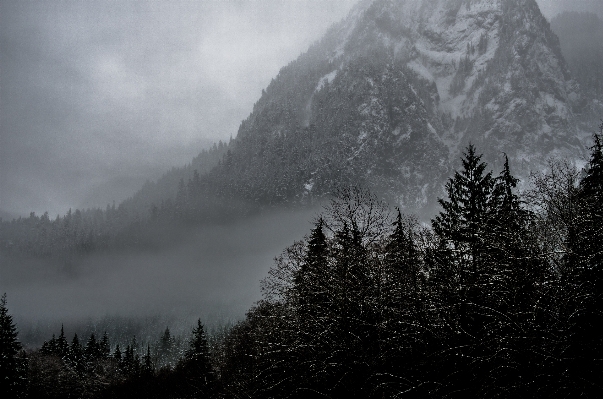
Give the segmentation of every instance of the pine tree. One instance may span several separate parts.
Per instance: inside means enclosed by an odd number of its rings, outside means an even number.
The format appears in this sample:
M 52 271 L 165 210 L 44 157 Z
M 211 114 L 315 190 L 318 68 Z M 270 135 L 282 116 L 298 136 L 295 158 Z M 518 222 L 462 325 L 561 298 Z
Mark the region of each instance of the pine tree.
M 498 384 L 506 384 L 513 389 L 523 390 L 527 388 L 516 382 L 520 381 L 529 381 L 542 359 L 531 351 L 535 342 L 542 342 L 544 338 L 539 326 L 540 321 L 536 311 L 539 299 L 545 294 L 541 291 L 547 272 L 547 266 L 544 260 L 534 232 L 534 214 L 526 209 L 525 204 L 515 192 L 519 180 L 513 176 L 510 169 L 508 158 L 505 154 L 504 168 L 495 180 L 491 197 L 489 214 L 485 221 L 488 232 L 485 243 L 486 257 L 482 275 L 486 290 L 485 295 L 481 295 L 481 304 L 485 310 L 484 328 L 488 333 L 489 340 L 482 342 L 482 346 L 487 346 L 491 354 L 488 360 L 484 360 L 483 368 L 501 367 L 507 371 L 497 376 L 487 375 L 482 383 L 484 387 L 494 387 Z M 490 391 L 480 391 L 481 396 L 492 396 Z
M 158 353 L 159 357 L 159 362 L 158 367 L 166 367 L 171 368 L 170 362 L 172 361 L 174 346 L 174 340 L 171 335 L 170 331 L 167 326 L 160 340 Z
M 459 329 L 473 337 L 481 327 L 475 318 L 476 306 L 480 302 L 483 291 L 483 268 L 489 255 L 487 249 L 489 233 L 488 220 L 492 214 L 492 194 L 494 183 L 491 172 L 485 173 L 486 165 L 476 153 L 473 146 L 469 145 L 462 161 L 463 169 L 460 173 L 456 170 L 454 176 L 445 184 L 449 200 L 437 199 L 444 210 L 432 221 L 432 226 L 441 243 L 439 251 L 439 270 L 435 272 L 441 276 L 441 283 L 448 287 L 447 302 L 452 301 L 457 303 L 459 314 Z
M 324 221 L 321 216 L 317 221 L 311 232 L 307 245 L 304 261 L 294 279 L 294 284 L 297 295 L 299 310 L 306 322 L 315 322 L 315 319 L 325 313 L 327 302 L 329 297 L 326 284 L 328 277 L 328 246 L 326 237 L 323 230 L 324 226 Z M 307 320 L 309 317 L 313 321 Z
M 295 319 L 291 323 L 294 340 L 294 350 L 286 361 L 277 360 L 282 364 L 281 368 L 291 367 L 300 371 L 295 375 L 302 384 L 312 385 L 318 389 L 318 384 L 316 380 L 317 369 L 321 369 L 320 355 L 333 349 L 328 345 L 332 342 L 327 332 L 329 323 L 335 315 L 333 311 L 331 275 L 329 253 L 329 243 L 324 232 L 325 226 L 324 218 L 320 217 L 316 222 L 304 247 L 301 264 L 294 276 L 293 286 Z
M 122 354 L 119 343 L 117 344 L 115 348 L 114 352 L 112 356 L 115 361 L 117 361 L 118 364 L 120 364 L 122 360 Z
M 574 273 L 574 290 L 573 306 L 568 312 L 570 316 L 570 346 L 568 353 L 574 360 L 575 381 L 580 385 L 576 389 L 589 395 L 598 396 L 603 395 L 603 388 L 599 387 L 603 375 L 603 341 L 600 332 L 600 326 L 603 321 L 601 310 L 603 305 L 603 122 L 599 134 L 595 134 L 589 162 L 584 176 L 580 181 L 578 193 L 579 203 L 579 211 L 576 223 L 576 238 L 574 247 L 570 249 L 577 260 Z
M 11 316 L 8 312 L 6 305 L 6 293 L 0 298 L 0 390 L 5 396 L 2 397 L 14 398 L 19 397 L 22 392 L 22 383 L 23 369 L 21 360 L 18 355 L 22 347 L 18 339 L 18 332 Z
M 386 261 L 390 274 L 389 279 L 400 288 L 396 296 L 400 299 L 402 294 L 412 296 L 416 298 L 419 292 L 419 265 L 418 252 L 412 237 L 412 227 L 403 220 L 400 210 L 398 208 L 396 220 L 393 224 L 394 230 L 389 238 L 385 248 L 386 256 Z
M 84 350 L 84 352 L 87 362 L 93 362 L 99 359 L 100 355 L 100 351 L 99 344 L 97 341 L 94 333 L 91 333 Z
M 484 337 L 490 337 L 489 331 L 495 312 L 487 305 L 491 299 L 490 251 L 491 233 L 489 226 L 493 211 L 493 200 L 492 195 L 495 181 L 492 177 L 492 172 L 484 173 L 487 166 L 476 153 L 473 145 L 469 145 L 462 160 L 462 172 L 455 171 L 454 177 L 447 182 L 446 187 L 448 198 L 438 200 L 443 209 L 432 222 L 433 229 L 439 241 L 439 246 L 435 251 L 434 262 L 434 281 L 438 286 L 439 297 L 436 302 L 445 321 L 450 327 L 450 340 L 448 344 L 457 349 L 448 352 L 446 373 L 454 373 L 455 368 L 460 368 L 464 374 L 456 377 L 457 388 L 467 395 L 476 395 L 478 387 L 483 384 L 480 376 L 483 369 L 477 359 L 486 359 L 491 355 L 490 343 Z
M 487 166 L 481 159 L 482 155 L 476 155 L 474 146 L 470 144 L 467 149 L 462 160 L 463 169 L 460 173 L 456 170 L 453 178 L 449 179 L 445 187 L 448 195 L 448 200 L 437 199 L 443 210 L 432 222 L 433 229 L 438 236 L 443 239 L 446 245 L 456 256 L 461 268 L 460 274 L 470 281 L 474 280 L 478 271 L 483 253 L 483 241 L 486 231 L 487 220 L 491 210 L 491 196 L 494 184 L 492 172 L 484 173 Z
M 119 365 L 120 369 L 128 376 L 131 377 L 138 376 L 140 372 L 141 366 L 140 362 L 140 358 L 137 352 L 138 346 L 137 341 L 135 336 L 133 336 L 131 344 L 127 345 L 123 353 L 121 362 Z
M 155 369 L 153 363 L 150 349 L 150 345 L 147 345 L 147 351 L 145 355 L 143 356 L 142 367 L 142 373 L 147 376 L 149 376 L 153 375 Z
M 105 331 L 101 340 L 98 347 L 99 349 L 99 354 L 102 359 L 106 359 L 109 358 L 110 354 L 110 344 L 108 335 L 106 331 Z
M 579 197 L 581 201 L 581 210 L 578 220 L 578 244 L 576 250 L 580 258 L 583 259 L 582 264 L 589 274 L 593 271 L 599 271 L 603 265 L 603 247 L 601 244 L 603 237 L 603 122 L 600 127 L 601 132 L 594 135 L 594 143 L 591 149 L 591 156 L 587 167 L 585 176 L 581 180 L 579 186 Z
M 185 354 L 185 361 L 187 362 L 187 366 L 194 370 L 202 376 L 212 374 L 212 367 L 210 361 L 209 347 L 204 327 L 200 319 L 197 320 L 197 325 L 192 332 L 192 337 L 188 349 Z
M 377 294 L 377 307 L 382 309 L 381 314 L 379 338 L 381 368 L 385 371 L 380 372 L 382 385 L 387 385 L 396 392 L 405 391 L 404 383 L 400 383 L 402 377 L 410 385 L 417 381 L 420 372 L 413 366 L 423 354 L 427 338 L 425 333 L 428 329 L 426 315 L 426 298 L 424 294 L 424 280 L 421 276 L 422 260 L 415 239 L 415 225 L 416 221 L 410 218 L 404 218 L 398 208 L 396 218 L 392 225 L 394 230 L 387 238 L 384 250 L 383 274 L 378 283 L 379 287 Z
M 57 341 L 55 334 L 52 334 L 52 338 L 48 341 L 44 341 L 40 350 L 42 354 L 49 355 L 58 356 Z
M 78 372 L 82 372 L 85 368 L 84 352 L 79 340 L 77 333 L 75 333 L 69 348 L 68 356 L 68 360 L 69 364 L 72 368 Z
M 61 332 L 56 342 L 56 347 L 58 354 L 62 359 L 67 357 L 69 350 L 69 345 L 67 341 L 66 337 L 64 333 L 64 327 L 62 324 L 61 328 Z
M 200 319 L 197 320 L 197 325 L 193 330 L 188 350 L 185 352 L 184 357 L 177 366 L 176 371 L 184 380 L 181 392 L 184 396 L 191 396 L 196 397 L 209 396 L 213 388 L 215 377 L 210 359 L 209 347 L 204 327 Z
M 519 198 L 514 191 L 519 180 L 511 175 L 508 158 L 505 154 L 505 163 L 502 171 L 496 179 L 492 193 L 491 206 L 488 217 L 484 220 L 489 231 L 487 248 L 488 256 L 487 271 L 492 292 L 491 299 L 489 306 L 497 307 L 496 301 L 508 304 L 512 300 L 510 291 L 514 290 L 521 283 L 529 284 L 532 282 L 526 278 L 529 266 L 526 261 L 530 258 L 525 247 L 528 212 L 523 209 Z

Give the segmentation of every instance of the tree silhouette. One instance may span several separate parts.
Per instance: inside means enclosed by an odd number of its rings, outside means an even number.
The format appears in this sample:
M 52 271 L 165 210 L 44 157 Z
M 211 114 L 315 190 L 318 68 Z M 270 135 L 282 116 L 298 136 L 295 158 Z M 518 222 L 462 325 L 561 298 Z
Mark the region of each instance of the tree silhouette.
M 20 397 L 23 392 L 23 367 L 22 362 L 18 355 L 22 348 L 21 344 L 18 340 L 18 332 L 11 316 L 8 312 L 6 304 L 6 293 L 0 299 L 0 391 L 9 398 L 15 398 Z

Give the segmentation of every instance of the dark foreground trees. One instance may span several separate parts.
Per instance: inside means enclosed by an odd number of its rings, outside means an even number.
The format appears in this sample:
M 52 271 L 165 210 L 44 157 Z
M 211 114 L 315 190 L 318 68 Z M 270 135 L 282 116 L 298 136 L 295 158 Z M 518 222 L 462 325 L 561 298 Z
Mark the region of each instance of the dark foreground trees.
M 517 183 L 507 159 L 498 177 L 491 173 L 471 145 L 463 157 L 463 169 L 453 176 L 446 185 L 448 198 L 440 200 L 443 210 L 432 222 L 432 231 L 397 213 L 393 219 L 375 197 L 360 190 L 344 191 L 318 219 L 308 238 L 286 250 L 277 260 L 264 284 L 265 297 L 227 337 L 226 354 L 221 365 L 223 387 L 230 397 L 588 397 L 602 396 L 602 339 L 597 326 L 601 324 L 601 212 L 603 157 L 600 134 L 596 136 L 588 169 L 570 183 L 556 171 L 534 184 L 536 188 L 526 203 L 515 192 Z

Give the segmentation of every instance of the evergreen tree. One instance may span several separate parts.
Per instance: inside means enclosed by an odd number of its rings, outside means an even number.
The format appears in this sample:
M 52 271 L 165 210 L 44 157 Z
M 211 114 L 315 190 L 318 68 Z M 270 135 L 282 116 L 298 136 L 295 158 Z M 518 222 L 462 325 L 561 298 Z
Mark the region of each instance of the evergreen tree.
M 603 387 L 599 386 L 603 375 L 603 339 L 600 333 L 600 327 L 603 322 L 603 260 L 603 122 L 599 134 L 595 134 L 589 162 L 584 176 L 580 181 L 578 193 L 579 203 L 579 211 L 576 223 L 576 235 L 575 246 L 570 249 L 575 255 L 574 287 L 571 309 L 566 312 L 570 315 L 569 333 L 570 337 L 570 347 L 567 354 L 573 358 L 574 379 L 577 385 L 576 390 L 593 397 L 603 395 Z
M 68 360 L 69 364 L 72 368 L 78 372 L 82 372 L 85 368 L 85 362 L 84 351 L 80 343 L 77 333 L 75 333 L 69 348 L 68 356 Z
M 154 365 L 152 359 L 150 348 L 150 345 L 147 345 L 147 351 L 145 355 L 143 356 L 142 367 L 142 372 L 145 376 L 149 376 L 153 375 L 154 371 Z
M 294 279 L 294 285 L 296 290 L 299 310 L 304 318 L 315 319 L 325 313 L 327 303 L 329 296 L 327 290 L 326 282 L 328 278 L 328 248 L 327 239 L 323 231 L 324 225 L 324 221 L 321 216 L 317 221 L 311 233 L 307 243 L 304 261 Z M 316 320 L 304 320 L 310 322 L 316 322 Z
M 114 352 L 112 356 L 114 360 L 118 362 L 118 364 L 120 364 L 122 360 L 122 354 L 119 343 L 117 344 L 115 348 Z
M 49 355 L 53 355 L 58 356 L 57 340 L 54 333 L 53 335 L 52 333 L 52 338 L 48 341 L 44 341 L 40 350 L 42 354 Z
M 517 382 L 530 380 L 542 361 L 541 355 L 535 355 L 531 350 L 535 342 L 544 342 L 545 338 L 539 325 L 541 321 L 537 309 L 539 299 L 546 294 L 541 290 L 548 271 L 534 232 L 534 215 L 526 209 L 525 204 L 515 192 L 519 180 L 513 176 L 510 169 L 508 158 L 506 154 L 503 169 L 495 181 L 490 202 L 489 214 L 484 222 L 488 233 L 486 237 L 487 243 L 485 247 L 487 254 L 481 275 L 486 290 L 480 297 L 480 304 L 484 310 L 483 315 L 484 330 L 488 332 L 488 340 L 482 340 L 481 345 L 490 349 L 482 352 L 492 354 L 482 361 L 482 367 L 489 369 L 497 366 L 506 371 L 494 375 L 486 374 L 482 382 L 483 390 L 479 391 L 480 396 L 491 396 L 495 393 L 491 390 L 503 385 L 515 396 L 529 388 Z
M 100 351 L 99 344 L 97 341 L 94 333 L 91 333 L 84 350 L 84 352 L 87 362 L 93 362 L 99 359 L 100 355 Z
M 440 276 L 440 283 L 447 287 L 447 295 L 446 302 L 456 303 L 459 323 L 456 328 L 470 336 L 475 336 L 481 327 L 475 318 L 477 305 L 481 299 L 479 290 L 482 268 L 489 255 L 487 249 L 489 232 L 487 226 L 492 213 L 492 191 L 495 183 L 491 172 L 485 173 L 486 165 L 476 153 L 473 146 L 469 145 L 462 161 L 463 168 L 461 172 L 455 171 L 454 177 L 445 184 L 449 200 L 437 199 L 444 210 L 432 221 L 432 226 L 441 243 L 438 255 L 440 258 L 437 272 Z
M 131 377 L 138 376 L 141 368 L 140 359 L 137 353 L 138 344 L 135 336 L 133 336 L 131 344 L 127 345 L 123 353 L 122 360 L 119 366 L 122 371 L 128 376 Z
M 11 316 L 8 312 L 6 305 L 6 293 L 0 299 L 0 390 L 3 394 L 3 397 L 14 398 L 20 397 L 22 393 L 22 389 L 23 367 L 22 362 L 18 355 L 22 347 L 18 339 L 18 332 Z
M 586 169 L 586 173 L 580 182 L 578 195 L 581 201 L 581 210 L 578 220 L 578 244 L 576 250 L 580 258 L 583 259 L 582 266 L 588 275 L 593 271 L 598 274 L 603 264 L 603 246 L 601 245 L 603 236 L 603 122 L 600 127 L 600 133 L 594 135 L 594 143 L 591 149 L 591 154 L 589 162 Z
M 160 339 L 158 351 L 158 367 L 166 367 L 171 368 L 171 362 L 173 357 L 174 345 L 175 344 L 174 339 L 171 335 L 170 331 L 167 326 Z
M 331 319 L 334 315 L 332 307 L 332 295 L 330 283 L 331 279 L 329 264 L 329 247 L 327 239 L 324 233 L 324 219 L 320 216 L 311 232 L 304 249 L 303 260 L 294 277 L 293 285 L 296 316 L 292 330 L 296 339 L 295 350 L 295 358 L 290 358 L 285 366 L 294 367 L 299 370 L 298 377 L 305 384 L 319 385 L 316 379 L 316 369 L 320 369 L 320 353 L 330 350 L 326 332 Z M 311 368 L 306 366 L 312 364 Z
M 198 318 L 197 325 L 193 330 L 188 350 L 185 352 L 184 357 L 177 366 L 176 372 L 183 380 L 180 393 L 186 397 L 194 397 L 209 396 L 214 388 L 215 376 L 210 359 L 209 347 L 204 326 Z
M 380 330 L 378 335 L 381 378 L 384 395 L 390 397 L 407 390 L 410 386 L 420 384 L 421 372 L 415 365 L 424 354 L 424 350 L 428 337 L 424 334 L 428 329 L 426 314 L 426 298 L 424 294 L 424 280 L 421 275 L 422 263 L 421 255 L 415 239 L 415 220 L 403 217 L 398 208 L 395 221 L 392 223 L 393 231 L 385 241 L 382 274 L 378 282 L 378 289 L 376 293 L 376 308 L 381 308 L 379 324 Z
M 495 181 L 492 177 L 492 172 L 484 173 L 487 166 L 476 153 L 473 145 L 469 145 L 464 155 L 461 172 L 455 171 L 454 176 L 446 183 L 447 200 L 442 199 L 438 200 L 443 209 L 432 222 L 433 229 L 439 241 L 439 246 L 435 252 L 435 280 L 439 296 L 436 302 L 445 322 L 449 327 L 450 340 L 448 344 L 455 348 L 444 362 L 446 373 L 452 376 L 455 372 L 455 368 L 460 368 L 464 374 L 457 375 L 451 383 L 465 395 L 478 395 L 480 385 L 483 385 L 482 375 L 484 368 L 480 362 L 491 355 L 489 329 L 496 318 L 495 311 L 487 305 L 491 301 L 490 276 L 491 257 L 490 246 L 492 235 L 489 226 L 494 207 L 492 195 Z
M 99 354 L 102 359 L 106 359 L 109 358 L 110 354 L 110 344 L 108 335 L 106 331 L 105 331 L 101 340 L 98 345 L 99 350 Z
M 419 277 L 420 267 L 418 255 L 418 251 L 413 240 L 411 225 L 403 220 L 400 210 L 398 208 L 396 220 L 393 224 L 394 230 L 389 238 L 385 248 L 386 258 L 386 263 L 388 267 L 388 278 L 394 285 L 396 290 L 393 294 L 396 298 L 401 299 L 397 302 L 403 303 L 402 297 L 407 295 L 418 299 L 419 291 Z
M 56 346 L 58 354 L 63 360 L 64 357 L 65 359 L 68 354 L 69 350 L 69 346 L 68 342 L 64 333 L 64 327 L 62 324 L 61 328 L 61 332 L 56 342 Z
M 210 359 L 209 347 L 204 327 L 200 319 L 198 319 L 197 326 L 193 329 L 189 347 L 185 354 L 184 359 L 188 367 L 200 375 L 205 376 L 212 374 L 213 372 Z
M 487 165 L 480 160 L 482 156 L 476 154 L 474 146 L 469 144 L 462 160 L 463 171 L 455 171 L 454 177 L 448 181 L 445 187 L 449 200 L 437 199 L 444 210 L 432 221 L 433 229 L 455 256 L 455 261 L 458 265 L 460 274 L 464 280 L 473 281 L 476 276 L 484 254 L 484 239 L 487 234 L 487 222 L 491 212 L 491 198 L 494 182 L 492 172 L 484 173 Z

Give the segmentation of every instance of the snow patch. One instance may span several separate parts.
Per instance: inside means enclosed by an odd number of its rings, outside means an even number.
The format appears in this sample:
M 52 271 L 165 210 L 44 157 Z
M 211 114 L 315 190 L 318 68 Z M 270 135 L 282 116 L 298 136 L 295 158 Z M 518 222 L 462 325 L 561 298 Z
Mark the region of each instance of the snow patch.
M 321 78 L 320 79 L 315 90 L 315 92 L 317 92 L 323 88 L 326 84 L 331 82 L 335 79 L 336 75 L 337 77 L 338 69 L 333 70 L 333 71 L 326 75 Z
M 433 75 L 424 65 L 420 63 L 415 60 L 413 60 L 407 63 L 408 67 L 422 77 L 430 82 L 434 82 L 435 80 Z

